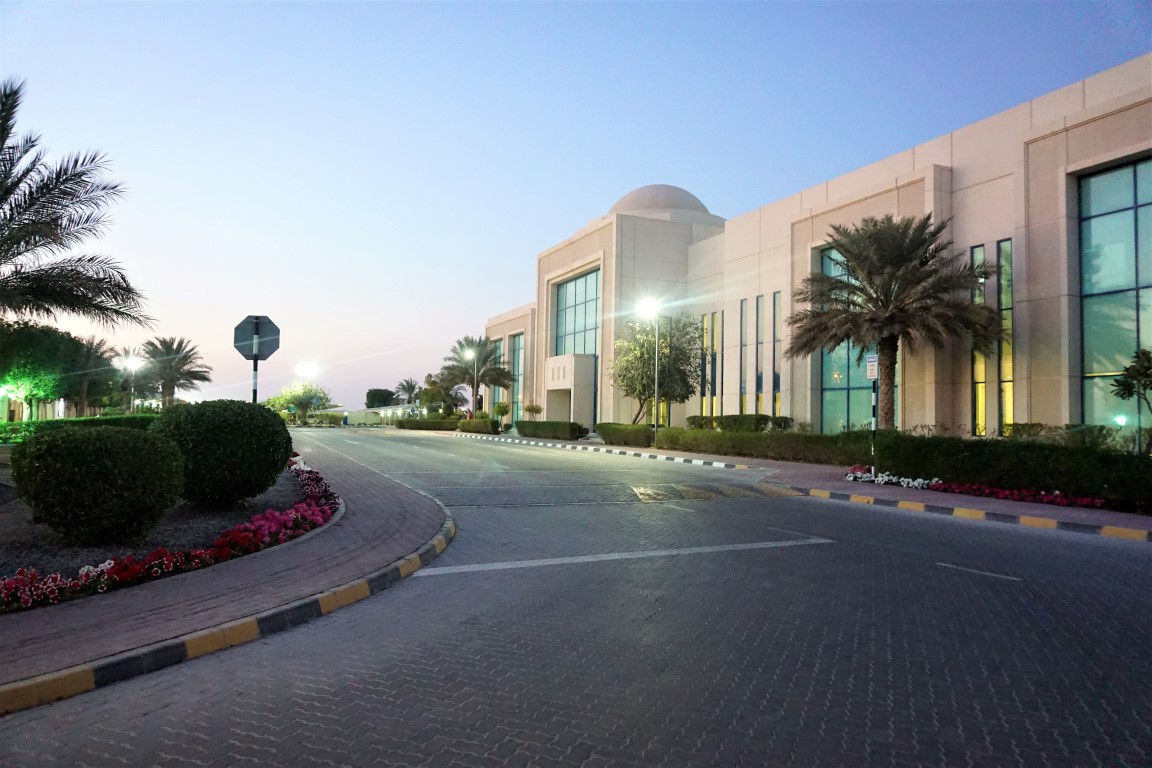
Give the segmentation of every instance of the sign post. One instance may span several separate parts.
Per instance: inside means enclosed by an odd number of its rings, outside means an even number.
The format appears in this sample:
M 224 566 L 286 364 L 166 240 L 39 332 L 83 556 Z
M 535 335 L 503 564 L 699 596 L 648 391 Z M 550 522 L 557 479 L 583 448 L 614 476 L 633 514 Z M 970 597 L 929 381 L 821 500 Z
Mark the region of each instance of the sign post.
M 872 461 L 871 472 L 874 479 L 876 475 L 875 444 L 877 425 L 877 391 L 878 369 L 878 355 L 871 354 L 866 356 L 866 369 L 867 377 L 872 383 L 871 403 L 872 407 L 871 428 L 871 443 L 870 450 Z
M 254 316 L 250 315 L 237 325 L 234 332 L 234 346 L 245 359 L 250 359 L 253 363 L 252 386 L 252 402 L 257 404 L 257 389 L 258 363 L 260 359 L 268 359 L 280 346 L 280 329 L 266 316 Z

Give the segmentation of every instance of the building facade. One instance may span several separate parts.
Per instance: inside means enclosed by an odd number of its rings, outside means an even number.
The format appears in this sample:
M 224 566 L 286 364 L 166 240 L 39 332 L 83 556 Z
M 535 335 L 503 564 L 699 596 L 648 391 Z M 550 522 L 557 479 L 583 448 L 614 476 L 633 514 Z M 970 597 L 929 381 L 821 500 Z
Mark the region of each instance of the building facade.
M 584 423 L 629 422 L 638 405 L 614 392 L 611 375 L 614 345 L 643 300 L 659 301 L 665 315 L 686 312 L 701 322 L 706 382 L 704 393 L 669 413 L 672 425 L 683 425 L 686 416 L 756 413 L 790 416 L 828 433 L 870 421 L 870 384 L 854 350 L 845 347 L 803 359 L 785 360 L 793 292 L 810 272 L 829 268 L 829 228 L 887 214 L 951 220 L 948 236 L 965 259 L 998 263 L 999 275 L 977 299 L 996 306 L 1003 320 L 1006 338 L 991 355 L 975 354 L 963 340 L 899 356 L 897 414 L 900 426 L 933 425 L 968 434 L 996 434 L 1007 422 L 1086 423 L 1152 427 L 1152 416 L 1110 395 L 1110 383 L 1139 348 L 1152 348 L 1152 53 L 727 221 L 711 213 L 697 197 L 680 188 L 657 184 L 636 189 L 566 240 L 538 255 L 535 301 L 488 320 L 486 334 L 501 343 L 515 382 L 509 392 L 488 392 L 486 402 L 508 400 L 518 420 L 527 404 L 543 406 L 543 418 Z

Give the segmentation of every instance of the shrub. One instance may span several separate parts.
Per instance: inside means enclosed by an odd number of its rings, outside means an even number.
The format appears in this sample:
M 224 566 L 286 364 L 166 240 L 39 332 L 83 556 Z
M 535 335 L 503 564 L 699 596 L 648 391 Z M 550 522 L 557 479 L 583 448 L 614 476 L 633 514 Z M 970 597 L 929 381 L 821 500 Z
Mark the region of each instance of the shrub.
M 685 420 L 689 429 L 706 429 L 710 430 L 715 428 L 714 418 L 710 416 L 690 416 Z
M 1103 498 L 1111 508 L 1147 511 L 1152 504 L 1152 462 L 1142 457 L 1089 446 L 1075 446 L 1021 439 L 969 439 L 953 437 L 919 437 L 888 431 L 877 437 L 877 461 L 885 471 L 908 477 L 938 477 L 947 482 L 984 485 L 996 488 L 1044 491 L 1059 491 L 1063 494 Z
M 528 437 L 533 437 L 574 440 L 580 438 L 580 432 L 583 428 L 580 424 L 573 422 L 551 421 L 522 421 L 516 421 L 516 427 L 519 434 Z
M 463 419 L 458 422 L 458 430 L 467 433 L 490 434 L 498 434 L 500 430 L 500 425 L 498 421 L 485 418 L 486 419 Z
M 6 423 L 0 426 L 0 442 L 8 443 L 21 441 L 36 433 L 66 428 L 107 427 L 120 427 L 145 430 L 158 418 L 158 414 L 119 415 L 63 419 L 53 419 Z
M 606 444 L 640 447 L 650 447 L 653 443 L 653 430 L 651 426 L 644 424 L 626 424 L 601 422 L 596 425 L 596 431 Z
M 795 422 L 792 417 L 782 416 L 769 416 L 770 422 L 769 429 L 773 431 L 788 431 L 792 429 Z
M 174 442 L 184 456 L 184 499 L 195 502 L 231 503 L 260 494 L 274 483 L 286 465 L 292 449 L 291 439 L 287 427 L 279 416 L 263 406 L 234 400 L 215 400 L 170 408 L 153 424 L 152 430 Z
M 183 481 L 182 471 L 183 459 L 175 444 L 160 435 L 122 427 L 56 429 L 32 435 L 12 451 L 13 474 L 19 494 L 35 510 L 38 520 L 47 524 L 69 544 L 84 546 L 132 544 L 143 539 L 163 514 L 179 497 Z
M 763 432 L 770 425 L 771 416 L 757 414 L 744 414 L 740 415 L 716 416 L 714 420 L 720 430 L 728 432 Z
M 343 415 L 338 413 L 318 413 L 312 417 L 316 426 L 334 427 L 342 425 Z
M 712 454 L 743 456 L 788 461 L 847 465 L 868 463 L 870 455 L 870 434 L 866 431 L 850 431 L 832 435 L 805 434 L 794 432 L 727 432 L 698 429 L 684 429 L 672 427 L 660 430 L 656 438 L 657 448 Z
M 459 419 L 398 419 L 395 426 L 400 429 L 418 430 L 455 431 L 459 423 Z

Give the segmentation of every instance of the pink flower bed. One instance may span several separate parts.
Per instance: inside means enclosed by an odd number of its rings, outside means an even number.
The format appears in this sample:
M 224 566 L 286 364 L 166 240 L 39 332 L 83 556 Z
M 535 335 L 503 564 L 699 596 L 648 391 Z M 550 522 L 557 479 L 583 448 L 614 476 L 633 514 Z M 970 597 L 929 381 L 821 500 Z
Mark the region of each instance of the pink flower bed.
M 109 560 L 97 566 L 84 566 L 75 577 L 67 578 L 58 573 L 42 576 L 33 569 L 19 569 L 14 576 L 0 579 L 0 614 L 58 602 L 66 598 L 107 591 L 161 578 L 176 573 L 192 571 L 289 541 L 327 523 L 338 506 L 339 498 L 316 471 L 308 468 L 294 455 L 289 464 L 290 470 L 297 476 L 306 498 L 288 510 L 267 510 L 221 534 L 210 548 L 173 552 L 160 548 L 140 559 L 129 556 Z

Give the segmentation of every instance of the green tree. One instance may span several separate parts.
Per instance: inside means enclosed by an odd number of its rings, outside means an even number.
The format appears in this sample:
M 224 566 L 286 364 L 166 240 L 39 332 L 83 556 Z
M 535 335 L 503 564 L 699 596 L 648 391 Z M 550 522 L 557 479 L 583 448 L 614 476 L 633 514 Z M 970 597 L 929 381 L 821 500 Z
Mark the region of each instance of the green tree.
M 67 395 L 71 384 L 71 374 L 78 369 L 83 351 L 83 342 L 70 334 L 53 327 L 25 321 L 13 323 L 0 322 L 0 383 L 11 398 L 25 404 L 25 419 L 35 417 L 35 402 L 55 399 Z
M 311 410 L 326 408 L 332 404 L 331 395 L 327 390 L 312 382 L 298 378 L 282 389 L 279 394 L 268 399 L 264 404 L 276 412 L 289 410 L 289 406 L 295 407 L 300 423 L 307 424 L 308 415 Z
M 161 404 L 163 408 L 170 408 L 174 402 L 176 390 L 199 390 L 199 383 L 210 383 L 212 368 L 204 363 L 197 347 L 184 338 L 168 337 L 159 337 L 144 343 L 141 350 L 148 369 L 147 377 L 159 385 L 161 396 Z
M 659 398 L 662 403 L 684 403 L 698 392 L 700 383 L 703 340 L 699 321 L 684 312 L 670 317 L 659 317 Z M 613 384 L 617 391 L 639 403 L 632 424 L 639 423 L 653 402 L 655 384 L 656 328 L 654 321 L 630 321 L 625 324 L 623 338 L 616 341 L 612 372 Z
M 391 390 L 384 388 L 373 388 L 368 390 L 366 394 L 365 407 L 370 408 L 384 407 L 391 405 L 395 397 L 396 393 Z
M 449 416 L 457 408 L 465 404 L 467 400 L 460 390 L 460 385 L 453 385 L 444 382 L 431 374 L 425 376 L 424 386 L 419 390 L 419 400 L 422 407 L 427 407 L 430 412 L 437 412 L 444 416 Z
M 22 97 L 23 83 L 8 79 L 0 84 L 0 314 L 54 319 L 58 313 L 73 314 L 112 326 L 122 322 L 146 326 L 152 322 L 142 311 L 142 294 L 132 286 L 117 263 L 105 256 L 71 253 L 72 249 L 105 230 L 105 207 L 122 192 L 118 184 L 103 180 L 107 162 L 100 154 L 69 155 L 54 166 L 47 163 L 36 134 L 16 135 L 16 120 Z
M 438 378 L 446 386 L 467 385 L 471 391 L 471 407 L 474 413 L 477 407 L 477 396 L 481 385 L 506 388 L 511 387 L 513 379 L 511 372 L 504 367 L 501 352 L 496 342 L 486 337 L 474 337 L 466 336 L 456 341 L 449 353 L 444 359 L 445 363 Z
M 397 395 L 406 403 L 414 404 L 418 398 L 421 387 L 417 380 L 410 378 L 406 378 L 399 382 L 396 386 Z
M 1140 349 L 1134 354 L 1132 363 L 1124 368 L 1122 374 L 1111 383 L 1113 395 L 1124 401 L 1136 398 L 1138 405 L 1138 413 L 1152 421 L 1152 350 Z M 1140 450 L 1143 456 L 1152 456 L 1152 428 L 1147 429 L 1138 429 L 1138 442 L 1142 443 Z
M 994 265 L 972 265 L 960 254 L 950 254 L 952 243 L 943 238 L 948 221 L 933 225 L 930 213 L 922 217 L 867 217 L 852 227 L 832 226 L 829 245 L 836 250 L 831 259 L 842 275 L 810 274 L 793 294 L 795 302 L 812 306 L 794 313 L 786 320 L 793 330 L 793 337 L 784 355 L 789 358 L 811 355 L 823 348 L 830 351 L 849 341 L 859 350 L 858 363 L 873 349 L 878 353 L 879 374 L 878 427 L 891 430 L 895 425 L 895 373 L 900 345 L 912 354 L 922 343 L 940 349 L 948 338 L 967 337 L 976 350 L 989 351 L 1002 334 L 1000 316 L 993 307 L 974 302 L 972 297 L 995 272 Z

